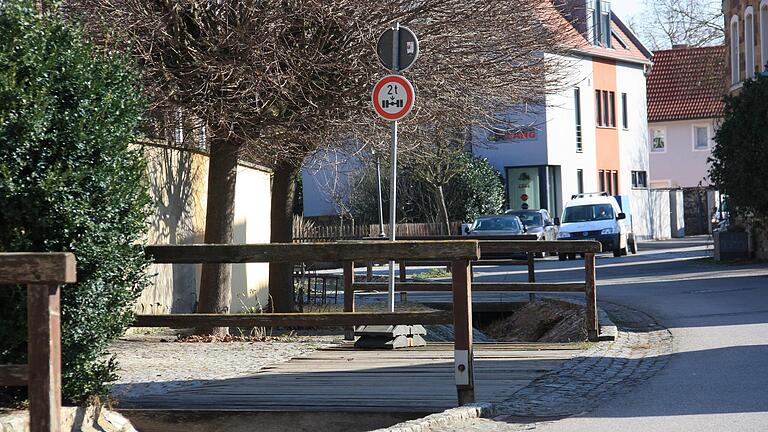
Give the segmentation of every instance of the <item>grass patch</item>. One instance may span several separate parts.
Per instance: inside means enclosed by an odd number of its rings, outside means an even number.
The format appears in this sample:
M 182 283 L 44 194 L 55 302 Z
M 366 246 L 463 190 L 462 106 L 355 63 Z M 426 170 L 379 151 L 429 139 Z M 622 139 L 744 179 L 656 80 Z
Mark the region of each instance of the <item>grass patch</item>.
M 424 272 L 411 275 L 412 279 L 420 281 L 434 279 L 451 277 L 451 273 L 448 272 L 443 269 L 437 268 L 433 268 L 429 270 Z

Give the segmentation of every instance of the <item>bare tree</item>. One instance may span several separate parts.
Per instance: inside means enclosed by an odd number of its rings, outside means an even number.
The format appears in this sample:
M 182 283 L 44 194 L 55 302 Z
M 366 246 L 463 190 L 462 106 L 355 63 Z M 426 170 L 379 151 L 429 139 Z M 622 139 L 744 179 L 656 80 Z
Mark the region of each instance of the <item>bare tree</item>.
M 134 54 L 139 62 L 154 110 L 180 106 L 204 122 L 210 132 L 210 169 L 205 241 L 209 243 L 231 243 L 237 157 L 247 157 L 273 169 L 272 206 L 272 242 L 292 241 L 291 220 L 296 181 L 303 159 L 319 149 L 330 147 L 349 137 L 361 138 L 367 146 L 381 146 L 388 129 L 375 118 L 370 107 L 370 89 L 382 71 L 376 62 L 375 45 L 379 33 L 396 20 L 414 29 L 420 38 L 422 51 L 417 65 L 408 73 L 419 93 L 418 105 L 401 132 L 405 143 L 420 144 L 419 128 L 447 119 L 458 125 L 497 124 L 496 115 L 511 104 L 531 102 L 547 91 L 548 81 L 561 68 L 554 57 L 542 53 L 566 52 L 573 29 L 562 19 L 549 1 L 529 0 L 435 0 L 382 2 L 377 0 L 330 0 L 322 2 L 295 0 L 70 0 L 72 16 L 87 23 L 91 33 L 106 46 L 123 49 Z M 198 311 L 225 313 L 229 308 L 228 265 L 204 266 Z M 270 290 L 276 311 L 292 310 L 293 303 L 291 267 L 285 264 L 270 266 Z
M 630 26 L 647 45 L 653 50 L 667 49 L 675 45 L 685 44 L 694 47 L 707 46 L 722 43 L 724 36 L 722 5 L 720 1 L 710 0 L 644 0 L 644 10 L 639 16 L 633 17 L 630 21 Z

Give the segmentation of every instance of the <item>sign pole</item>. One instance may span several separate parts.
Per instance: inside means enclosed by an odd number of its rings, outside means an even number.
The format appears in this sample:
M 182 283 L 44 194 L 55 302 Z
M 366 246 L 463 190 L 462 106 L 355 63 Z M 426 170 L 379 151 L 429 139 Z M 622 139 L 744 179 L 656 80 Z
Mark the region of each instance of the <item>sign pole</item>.
M 391 166 L 390 206 L 390 241 L 396 242 L 396 196 L 397 162 L 398 128 L 398 122 L 396 119 L 392 124 Z M 392 53 L 393 65 L 393 72 L 396 76 L 400 74 L 399 59 L 400 48 L 399 33 L 399 22 L 394 24 L 393 33 Z M 389 279 L 388 298 L 389 312 L 395 312 L 395 263 L 392 259 L 389 263 Z

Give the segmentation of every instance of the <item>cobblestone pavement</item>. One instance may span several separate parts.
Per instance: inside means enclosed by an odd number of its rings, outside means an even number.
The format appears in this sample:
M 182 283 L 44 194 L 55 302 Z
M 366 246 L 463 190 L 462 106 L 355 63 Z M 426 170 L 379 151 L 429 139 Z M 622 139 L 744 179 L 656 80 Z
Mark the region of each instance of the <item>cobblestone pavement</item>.
M 615 341 L 598 343 L 554 372 L 543 376 L 524 388 L 514 393 L 504 401 L 490 401 L 496 404 L 496 416 L 492 419 L 475 419 L 432 430 L 443 432 L 485 432 L 534 430 L 538 424 L 590 411 L 602 400 L 629 392 L 631 388 L 653 376 L 667 364 L 672 350 L 672 335 L 668 330 L 660 326 L 649 316 L 641 312 L 621 306 L 609 304 L 601 304 L 609 313 L 619 328 L 619 335 Z

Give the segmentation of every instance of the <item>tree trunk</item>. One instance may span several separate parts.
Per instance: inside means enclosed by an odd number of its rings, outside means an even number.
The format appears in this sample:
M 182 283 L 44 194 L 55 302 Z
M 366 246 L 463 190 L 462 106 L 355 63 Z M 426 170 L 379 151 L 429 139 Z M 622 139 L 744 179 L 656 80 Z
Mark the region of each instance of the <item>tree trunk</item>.
M 291 243 L 293 239 L 293 211 L 296 188 L 296 181 L 301 168 L 286 162 L 274 168 L 271 201 L 271 243 Z M 270 263 L 269 272 L 269 292 L 274 312 L 294 312 L 295 306 L 293 287 L 293 263 Z
M 442 185 L 436 187 L 435 191 L 436 193 L 436 199 L 438 207 L 438 220 L 442 227 L 444 235 L 451 235 L 450 228 L 450 223 L 443 189 Z
M 206 220 L 204 240 L 205 244 L 228 244 L 232 242 L 233 233 L 238 152 L 239 146 L 226 139 L 219 139 L 213 138 L 211 144 L 211 149 L 209 163 Z M 231 264 L 202 264 L 199 299 L 197 313 L 218 313 L 225 314 L 230 312 L 231 296 Z M 196 329 L 196 334 L 228 335 L 228 327 L 206 327 Z

